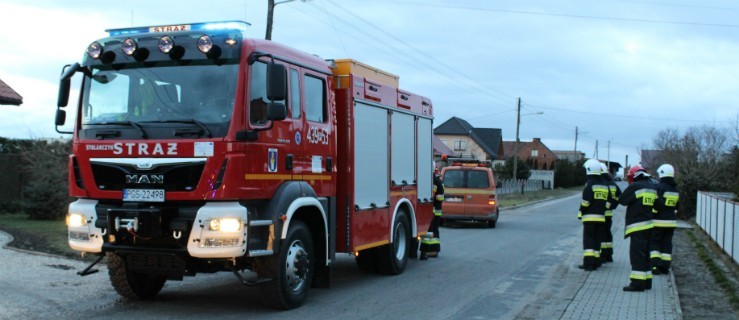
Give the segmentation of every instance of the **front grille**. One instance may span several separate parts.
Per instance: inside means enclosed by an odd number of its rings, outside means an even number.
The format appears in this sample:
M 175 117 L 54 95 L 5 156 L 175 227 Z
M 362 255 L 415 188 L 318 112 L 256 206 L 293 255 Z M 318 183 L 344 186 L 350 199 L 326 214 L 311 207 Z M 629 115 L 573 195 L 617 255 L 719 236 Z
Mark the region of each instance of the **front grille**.
M 167 164 L 159 165 L 150 170 L 141 170 L 132 165 L 127 164 L 97 163 L 92 162 L 91 165 L 95 182 L 99 189 L 104 190 L 113 190 L 120 191 L 127 188 L 163 189 L 166 191 L 191 191 L 195 189 L 202 175 L 206 163 L 189 163 Z M 155 183 L 155 177 L 163 176 L 163 183 Z M 127 175 L 134 176 L 134 179 L 127 177 Z M 146 176 L 145 180 L 140 178 Z M 129 182 L 133 180 L 137 182 Z

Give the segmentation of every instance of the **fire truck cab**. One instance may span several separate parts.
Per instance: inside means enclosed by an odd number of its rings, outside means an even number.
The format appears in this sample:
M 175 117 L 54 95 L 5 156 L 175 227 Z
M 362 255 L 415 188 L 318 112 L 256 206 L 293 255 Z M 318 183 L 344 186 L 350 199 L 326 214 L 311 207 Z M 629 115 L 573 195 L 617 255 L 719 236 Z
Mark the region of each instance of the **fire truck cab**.
M 70 204 L 67 217 L 69 246 L 78 251 L 98 255 L 97 261 L 79 274 L 91 274 L 93 265 L 107 256 L 111 284 L 121 296 L 137 299 L 153 299 L 167 281 L 202 273 L 230 271 L 244 284 L 261 286 L 265 302 L 282 310 L 298 307 L 305 301 L 310 287 L 329 287 L 331 266 L 338 251 L 355 255 L 358 266 L 388 274 L 403 273 L 409 257 L 415 256 L 417 240 L 428 229 L 432 216 L 431 144 L 432 110 L 430 99 L 398 89 L 398 77 L 352 60 L 324 60 L 271 41 L 244 38 L 249 23 L 228 21 L 107 30 L 111 36 L 90 43 L 81 63 L 65 66 L 61 77 L 56 125 L 64 125 L 72 76 L 82 74 L 82 83 L 75 109 L 73 149 L 69 159 L 69 191 L 77 200 Z

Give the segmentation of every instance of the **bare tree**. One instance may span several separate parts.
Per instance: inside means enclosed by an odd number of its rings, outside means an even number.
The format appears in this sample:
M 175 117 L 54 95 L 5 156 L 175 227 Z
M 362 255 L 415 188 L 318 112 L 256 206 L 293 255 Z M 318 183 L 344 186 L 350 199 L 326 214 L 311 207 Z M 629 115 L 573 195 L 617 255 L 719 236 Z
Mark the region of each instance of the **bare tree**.
M 679 210 L 680 216 L 684 218 L 695 216 L 696 195 L 697 191 L 728 191 L 733 189 L 735 182 L 733 171 L 733 164 L 731 151 L 734 146 L 731 142 L 731 130 L 708 126 L 690 127 L 682 135 L 677 129 L 671 128 L 660 131 L 653 140 L 654 148 L 662 151 L 657 160 L 660 164 L 668 163 L 674 166 L 676 171 L 676 179 L 681 190 L 681 198 Z

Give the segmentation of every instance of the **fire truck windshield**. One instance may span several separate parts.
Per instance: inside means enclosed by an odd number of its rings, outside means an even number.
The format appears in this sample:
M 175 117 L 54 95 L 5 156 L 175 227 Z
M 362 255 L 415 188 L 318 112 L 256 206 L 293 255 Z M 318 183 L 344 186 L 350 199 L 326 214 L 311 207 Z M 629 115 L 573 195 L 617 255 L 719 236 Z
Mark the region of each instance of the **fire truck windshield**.
M 149 138 L 174 138 L 171 130 L 156 130 L 157 127 L 170 128 L 174 125 L 182 126 L 188 124 L 215 137 L 224 137 L 233 113 L 238 70 L 238 64 L 217 65 L 208 63 L 198 64 L 193 63 L 188 65 L 171 64 L 166 66 L 144 67 L 139 64 L 135 67 L 115 69 L 108 66 L 93 66 L 91 76 L 86 76 L 83 91 L 81 117 L 83 130 L 98 130 L 105 128 L 107 124 L 116 125 L 123 123 L 136 123 L 120 130 L 145 130 Z M 95 136 L 95 132 L 84 136 Z

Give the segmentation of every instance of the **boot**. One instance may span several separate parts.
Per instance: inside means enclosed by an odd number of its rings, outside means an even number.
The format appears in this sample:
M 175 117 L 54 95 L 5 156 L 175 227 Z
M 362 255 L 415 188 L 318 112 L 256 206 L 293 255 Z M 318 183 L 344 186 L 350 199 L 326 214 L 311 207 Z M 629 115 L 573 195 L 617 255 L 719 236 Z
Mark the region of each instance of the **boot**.
M 661 273 L 661 269 L 657 267 L 653 267 L 652 272 L 653 275 L 660 275 Z
M 645 281 L 644 289 L 645 288 L 647 290 L 651 290 L 652 288 L 652 279 L 649 279 Z
M 582 264 L 584 265 L 579 265 L 578 268 L 583 270 L 586 271 L 595 271 L 598 269 L 594 266 L 592 265 Z
M 668 275 L 669 273 L 669 267 L 659 267 L 660 274 Z
M 645 289 L 643 287 L 632 282 L 627 286 L 623 287 L 623 291 L 628 292 L 643 292 Z
M 421 253 L 420 258 L 419 256 L 419 260 L 423 261 L 428 259 L 428 255 L 425 253 Z

